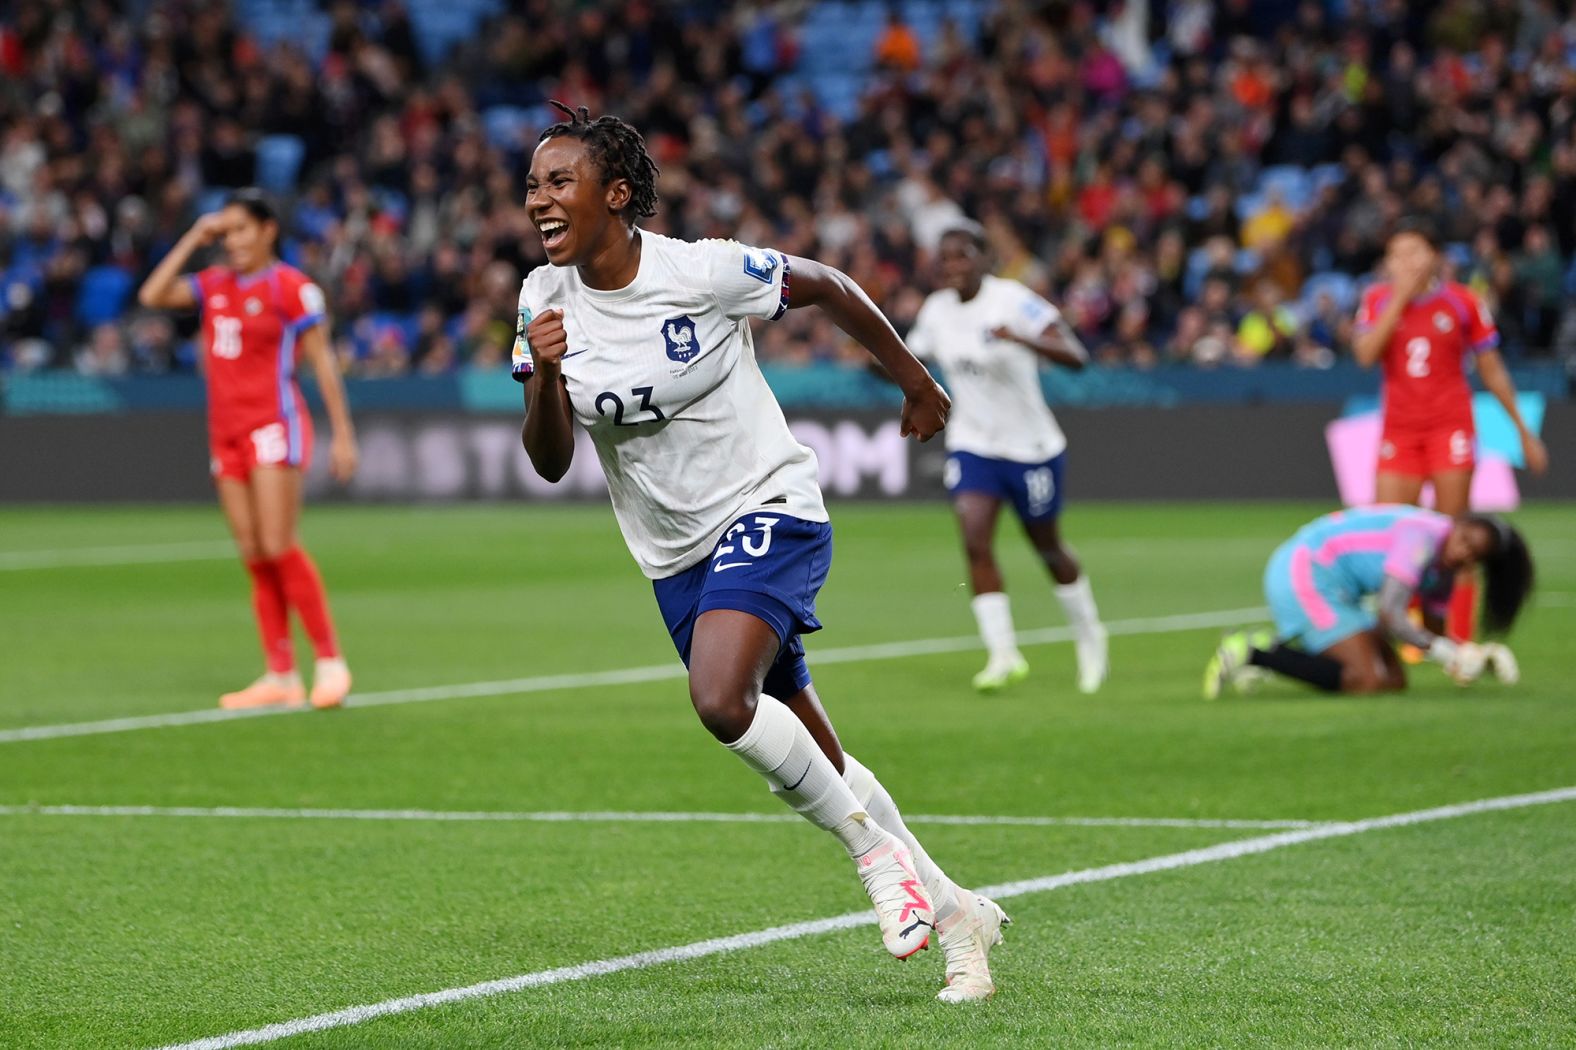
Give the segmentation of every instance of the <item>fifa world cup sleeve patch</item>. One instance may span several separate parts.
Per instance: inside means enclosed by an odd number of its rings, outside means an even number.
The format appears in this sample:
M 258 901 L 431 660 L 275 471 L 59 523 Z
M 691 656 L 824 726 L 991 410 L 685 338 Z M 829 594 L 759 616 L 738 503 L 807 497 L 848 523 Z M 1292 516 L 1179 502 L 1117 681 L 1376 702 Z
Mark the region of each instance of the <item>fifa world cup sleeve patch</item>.
M 527 327 L 532 318 L 532 313 L 528 308 L 522 307 L 518 310 L 515 340 L 512 353 L 512 375 L 515 380 L 523 383 L 534 373 L 534 363 L 526 334 Z

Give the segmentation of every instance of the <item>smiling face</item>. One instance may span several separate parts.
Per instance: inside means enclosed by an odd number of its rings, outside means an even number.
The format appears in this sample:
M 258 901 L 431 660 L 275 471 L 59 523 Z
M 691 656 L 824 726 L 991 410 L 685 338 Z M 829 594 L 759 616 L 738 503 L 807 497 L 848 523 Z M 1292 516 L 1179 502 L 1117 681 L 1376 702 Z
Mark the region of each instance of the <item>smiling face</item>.
M 627 234 L 626 215 L 632 191 L 626 179 L 606 181 L 584 142 L 569 136 L 557 136 L 538 144 L 527 180 L 526 211 L 543 238 L 543 245 L 549 262 L 558 266 L 583 266 L 602 250 Z
M 278 233 L 277 222 L 257 220 L 245 207 L 233 204 L 224 208 L 222 212 L 225 223 L 223 246 L 231 267 L 241 273 L 250 273 L 262 269 L 272 261 Z

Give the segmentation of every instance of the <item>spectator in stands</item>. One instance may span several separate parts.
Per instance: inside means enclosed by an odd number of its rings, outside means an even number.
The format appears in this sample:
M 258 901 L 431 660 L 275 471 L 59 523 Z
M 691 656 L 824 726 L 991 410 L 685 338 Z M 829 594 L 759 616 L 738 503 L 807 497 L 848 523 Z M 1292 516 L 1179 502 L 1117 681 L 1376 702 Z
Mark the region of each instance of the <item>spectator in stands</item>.
M 414 27 L 400 2 L 331 2 L 323 22 L 269 19 L 273 4 L 200 5 L 150 0 L 145 18 L 114 12 L 63 20 L 55 0 L 17 0 L 0 15 L 10 65 L 0 83 L 0 271 L 6 368 L 40 361 L 39 338 L 52 365 L 71 366 L 97 323 L 77 302 L 84 274 L 108 265 L 137 280 L 217 190 L 271 174 L 264 135 L 299 139 L 299 167 L 279 169 L 289 213 L 287 251 L 321 279 L 343 329 L 372 313 L 399 314 L 404 338 L 336 340 L 348 368 L 361 373 L 440 369 L 448 353 L 416 321 L 429 305 L 441 311 L 455 363 L 487 362 L 488 267 L 501 262 L 517 275 L 542 261 L 518 216 L 520 157 L 547 116 L 535 108 L 548 90 L 625 113 L 651 131 L 669 205 L 653 227 L 683 236 L 748 236 L 845 266 L 879 299 L 929 267 L 936 231 L 964 211 L 981 216 L 1014 276 L 1080 311 L 1081 331 L 1100 361 L 1133 361 L 1136 327 L 1169 358 L 1232 359 L 1217 344 L 1255 304 L 1242 292 L 1267 276 L 1296 301 L 1307 273 L 1329 269 L 1364 278 L 1402 210 L 1438 216 L 1447 241 L 1471 247 L 1461 275 L 1496 296 L 1508 350 L 1538 353 L 1557 339 L 1576 242 L 1576 86 L 1566 54 L 1576 26 L 1570 5 L 1449 2 L 1415 18 L 1399 3 L 1349 4 L 1338 22 L 1324 3 L 1047 5 L 935 3 L 951 20 L 880 4 L 873 19 L 818 20 L 817 6 L 753 7 L 727 19 L 695 0 L 552 17 L 549 0 L 526 0 L 489 15 L 470 0 L 453 0 L 478 21 L 458 37 Z M 840 340 L 794 321 L 761 347 L 762 356 L 836 360 Z M 189 355 L 139 351 L 143 338 L 124 337 L 134 368 L 178 367 Z M 1331 323 L 1308 338 L 1344 353 L 1344 329 Z M 1266 184 L 1272 165 L 1297 165 L 1306 179 Z M 1186 309 L 1207 299 L 1201 331 Z

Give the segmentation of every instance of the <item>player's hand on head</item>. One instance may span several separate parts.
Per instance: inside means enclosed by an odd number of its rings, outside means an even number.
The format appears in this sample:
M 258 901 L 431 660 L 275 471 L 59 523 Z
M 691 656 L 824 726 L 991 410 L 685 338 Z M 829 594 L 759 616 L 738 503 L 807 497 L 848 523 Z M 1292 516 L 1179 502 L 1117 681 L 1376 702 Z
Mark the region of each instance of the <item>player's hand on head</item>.
M 224 235 L 227 228 L 227 222 L 222 212 L 210 212 L 199 217 L 191 228 L 191 234 L 197 239 L 198 243 L 204 245 L 212 243 Z
M 906 392 L 899 431 L 903 437 L 914 436 L 921 441 L 927 441 L 945 427 L 950 410 L 950 399 L 943 389 L 932 380 L 926 388 L 913 392 Z
M 567 333 L 563 323 L 563 311 L 556 309 L 548 309 L 532 318 L 526 329 L 526 336 L 534 364 L 538 369 L 544 365 L 557 366 L 567 350 Z

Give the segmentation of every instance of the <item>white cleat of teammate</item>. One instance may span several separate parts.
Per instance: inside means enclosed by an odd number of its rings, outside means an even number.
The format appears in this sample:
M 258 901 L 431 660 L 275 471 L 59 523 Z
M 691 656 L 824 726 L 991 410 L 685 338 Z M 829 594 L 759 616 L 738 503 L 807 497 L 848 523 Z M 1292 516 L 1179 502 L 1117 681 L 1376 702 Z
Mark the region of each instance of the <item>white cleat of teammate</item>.
M 1078 687 L 1080 692 L 1087 695 L 1098 691 L 1106 679 L 1108 672 L 1108 634 L 1102 626 L 1076 639 L 1075 646 L 1078 669 Z
M 1029 674 L 1029 665 L 1019 652 L 1008 655 L 992 655 L 985 668 L 973 677 L 973 687 L 978 691 L 984 693 L 995 693 L 1024 680 Z
M 939 940 L 945 956 L 947 986 L 938 993 L 937 998 L 946 1003 L 979 1002 L 989 999 L 996 989 L 987 965 L 990 949 L 1002 941 L 1001 927 L 1011 921 L 994 901 L 968 891 L 960 891 L 960 896 L 966 900 L 960 915 L 939 931 Z
M 933 908 L 922 882 L 915 869 L 910 850 L 895 836 L 885 832 L 885 841 L 856 859 L 860 877 L 875 909 L 886 948 L 896 958 L 904 960 L 929 946 L 930 933 L 935 928 Z

